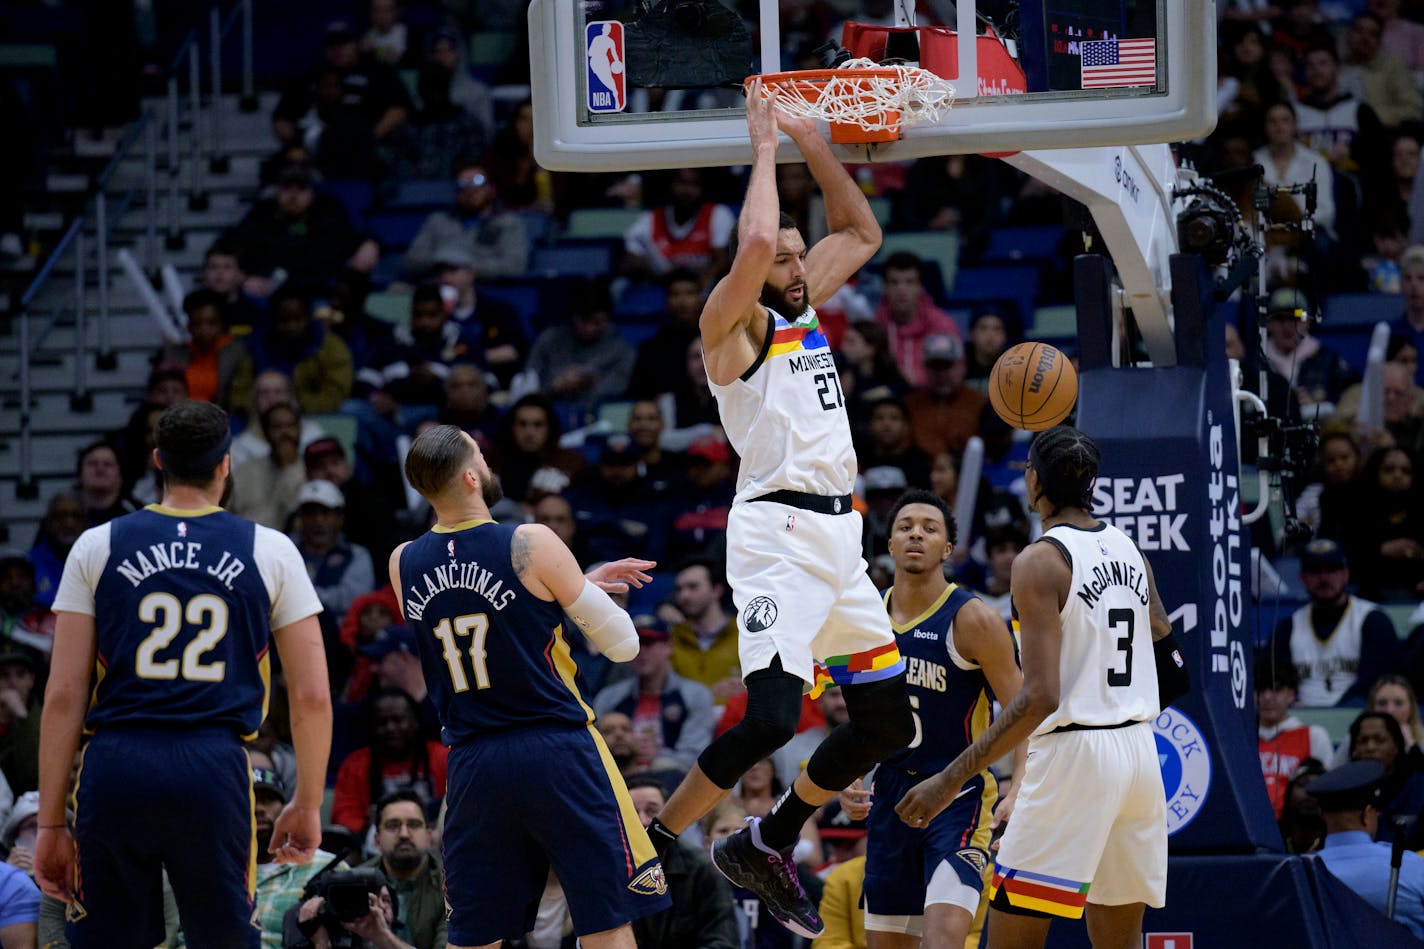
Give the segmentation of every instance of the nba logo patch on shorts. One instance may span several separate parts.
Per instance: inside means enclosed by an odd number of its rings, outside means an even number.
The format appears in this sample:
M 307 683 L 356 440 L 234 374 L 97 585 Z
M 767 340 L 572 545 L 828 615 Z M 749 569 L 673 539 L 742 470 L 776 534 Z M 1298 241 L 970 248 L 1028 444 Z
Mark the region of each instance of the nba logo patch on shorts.
M 791 532 L 795 530 L 796 516 L 788 513 L 785 528 L 786 532 Z
M 586 24 L 587 104 L 588 111 L 594 113 L 614 113 L 623 111 L 626 104 L 626 74 L 624 52 L 624 26 L 619 21 L 594 21 Z

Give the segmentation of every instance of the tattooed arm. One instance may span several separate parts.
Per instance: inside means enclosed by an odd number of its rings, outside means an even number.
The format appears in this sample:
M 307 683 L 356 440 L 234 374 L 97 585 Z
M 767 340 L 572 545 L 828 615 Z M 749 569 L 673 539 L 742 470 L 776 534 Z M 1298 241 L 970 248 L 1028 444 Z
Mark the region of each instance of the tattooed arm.
M 639 645 L 635 628 L 627 613 L 616 605 L 604 590 L 584 576 L 571 552 L 549 528 L 541 525 L 521 525 L 514 533 L 511 544 L 511 560 L 516 573 L 526 588 L 539 599 L 557 601 L 593 646 L 616 662 L 629 661 L 637 655 Z
M 1014 560 L 1011 583 L 1015 604 L 1019 613 L 1023 681 L 1020 689 L 989 728 L 944 770 L 911 789 L 895 808 L 901 819 L 912 826 L 924 826 L 955 799 L 965 782 L 1023 742 L 1059 706 L 1059 664 L 1062 631 L 1060 613 L 1071 584 L 1071 570 L 1057 549 L 1048 544 L 1032 544 Z

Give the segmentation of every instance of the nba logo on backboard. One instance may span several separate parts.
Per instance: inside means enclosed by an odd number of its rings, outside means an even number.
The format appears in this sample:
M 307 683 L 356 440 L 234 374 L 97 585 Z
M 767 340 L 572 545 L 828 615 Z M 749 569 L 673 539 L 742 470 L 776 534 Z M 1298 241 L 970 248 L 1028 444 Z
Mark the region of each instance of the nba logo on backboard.
M 1144 941 L 1145 949 L 1193 949 L 1193 933 L 1147 933 Z
M 624 26 L 619 21 L 595 21 L 586 24 L 587 90 L 587 108 L 592 113 L 607 113 L 622 112 L 626 103 L 626 79 L 624 55 Z

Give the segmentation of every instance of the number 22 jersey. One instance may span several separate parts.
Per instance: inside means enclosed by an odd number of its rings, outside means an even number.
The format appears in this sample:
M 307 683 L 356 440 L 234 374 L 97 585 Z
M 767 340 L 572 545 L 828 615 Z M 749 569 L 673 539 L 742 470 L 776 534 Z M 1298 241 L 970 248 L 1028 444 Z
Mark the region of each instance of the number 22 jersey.
M 538 725 L 588 726 L 594 716 L 578 691 L 575 666 L 562 631 L 563 613 L 557 602 L 539 599 L 524 586 L 512 564 L 512 546 L 517 526 L 473 520 L 452 528 L 436 527 L 407 545 L 399 558 L 400 595 L 405 616 L 415 632 L 425 680 L 439 713 L 446 743 L 453 746 L 482 734 Z

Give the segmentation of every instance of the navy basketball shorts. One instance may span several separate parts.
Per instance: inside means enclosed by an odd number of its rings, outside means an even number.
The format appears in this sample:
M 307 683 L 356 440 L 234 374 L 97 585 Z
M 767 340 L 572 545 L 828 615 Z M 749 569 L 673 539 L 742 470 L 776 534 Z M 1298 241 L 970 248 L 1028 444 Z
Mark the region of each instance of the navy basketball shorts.
M 534 727 L 487 735 L 450 749 L 443 845 L 446 896 L 451 908 L 447 937 L 453 945 L 482 945 L 520 937 L 530 931 L 552 866 L 567 899 L 575 931 L 581 936 L 608 930 L 671 906 L 662 869 L 619 773 L 600 735 L 591 728 Z
M 237 736 L 229 728 L 167 729 L 108 727 L 99 731 L 85 746 L 75 788 L 75 836 L 78 854 L 75 900 L 68 909 L 66 932 L 73 949 L 150 949 L 165 939 L 162 905 L 162 870 L 167 872 L 188 946 L 224 949 L 257 949 L 261 932 L 253 920 L 256 865 L 253 796 L 248 757 Z
M 967 783 L 959 796 L 924 828 L 911 828 L 894 811 L 906 792 L 931 775 L 882 766 L 874 773 L 873 806 L 867 820 L 868 836 L 864 891 L 867 929 L 917 935 L 926 904 L 949 903 L 976 915 L 991 862 L 988 850 L 993 807 L 997 798 L 997 782 L 980 774 Z

